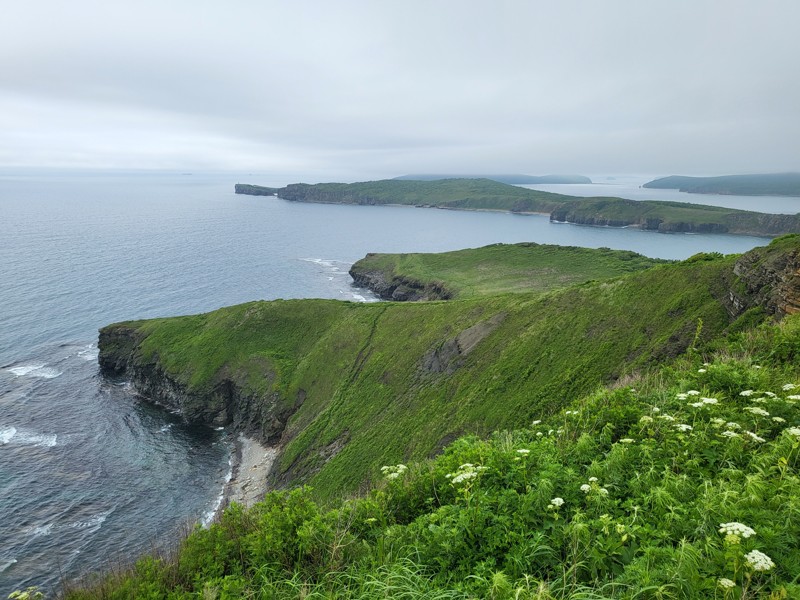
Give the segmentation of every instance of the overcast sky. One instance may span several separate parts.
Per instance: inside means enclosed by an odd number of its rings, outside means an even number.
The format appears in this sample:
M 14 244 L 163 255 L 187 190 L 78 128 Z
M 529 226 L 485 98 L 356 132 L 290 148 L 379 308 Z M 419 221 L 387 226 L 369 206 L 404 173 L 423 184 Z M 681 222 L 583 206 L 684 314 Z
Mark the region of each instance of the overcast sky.
M 373 179 L 411 173 L 719 174 L 800 170 L 800 1 L 674 0 L 655 1 L 631 0 L 418 0 L 227 0 L 8 0 L 0 18 L 0 166 L 248 170 L 303 181 Z

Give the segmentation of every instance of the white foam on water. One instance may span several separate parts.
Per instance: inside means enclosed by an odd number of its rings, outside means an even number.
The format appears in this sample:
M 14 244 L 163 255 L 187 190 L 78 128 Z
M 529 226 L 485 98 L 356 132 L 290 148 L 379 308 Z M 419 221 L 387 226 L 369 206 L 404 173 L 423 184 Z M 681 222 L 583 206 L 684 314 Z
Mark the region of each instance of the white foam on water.
M 15 435 L 16 435 L 17 431 L 15 427 L 7 427 L 0 430 L 0 445 L 8 444 Z
M 107 518 L 111 511 L 107 511 L 93 516 L 88 519 L 81 521 L 76 521 L 68 524 L 67 527 L 75 529 L 87 529 L 96 530 L 100 528 Z
M 211 508 L 204 513 L 200 520 L 200 523 L 203 528 L 207 528 L 212 524 L 220 509 L 225 498 L 225 491 L 233 476 L 233 455 L 231 455 L 228 462 L 228 469 L 222 489 Z
M 40 363 L 42 364 L 23 365 L 15 367 L 9 368 L 6 370 L 19 377 L 24 376 L 36 370 L 41 369 L 45 367 L 45 363 Z
M 89 361 L 94 361 L 98 359 L 99 353 L 99 349 L 94 344 L 90 344 L 76 354 L 84 360 Z
M 45 525 L 32 528 L 29 532 L 33 537 L 42 536 L 47 536 L 51 534 L 54 525 L 53 523 Z
M 0 573 L 4 572 L 7 568 L 18 562 L 16 559 L 12 558 L 10 559 L 0 559 Z
M 164 433 L 169 431 L 173 426 L 174 425 L 170 423 L 163 426 L 159 429 L 159 432 Z
M 46 363 L 37 364 L 22 365 L 5 369 L 18 377 L 31 377 L 47 379 L 51 379 L 60 376 L 62 372 L 46 366 Z
M 0 429 L 0 444 L 10 444 L 27 446 L 48 447 L 53 447 L 57 445 L 57 434 L 46 434 L 25 430 L 21 430 L 13 426 Z

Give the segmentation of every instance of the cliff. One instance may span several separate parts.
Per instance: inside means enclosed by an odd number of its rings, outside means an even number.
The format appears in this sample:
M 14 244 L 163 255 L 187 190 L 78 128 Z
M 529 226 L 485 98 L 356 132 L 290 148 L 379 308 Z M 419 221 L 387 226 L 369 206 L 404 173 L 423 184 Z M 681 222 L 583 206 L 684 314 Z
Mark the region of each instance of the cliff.
M 281 448 L 272 473 L 276 484 L 311 482 L 325 499 L 357 489 L 380 465 L 429 456 L 465 431 L 484 432 L 506 428 L 555 413 L 573 398 L 680 354 L 696 342 L 699 322 L 701 339 L 715 339 L 740 318 L 752 324 L 770 313 L 778 316 L 796 309 L 799 236 L 788 236 L 763 249 L 739 257 L 699 256 L 681 263 L 663 265 L 609 280 L 588 282 L 540 293 L 488 295 L 446 302 L 360 304 L 318 300 L 254 302 L 201 315 L 115 324 L 100 332 L 100 365 L 105 374 L 128 377 L 142 396 L 179 411 L 189 420 L 233 427 Z
M 245 184 L 235 184 L 235 193 L 238 194 L 262 196 L 274 196 L 279 192 L 280 188 L 276 188 Z

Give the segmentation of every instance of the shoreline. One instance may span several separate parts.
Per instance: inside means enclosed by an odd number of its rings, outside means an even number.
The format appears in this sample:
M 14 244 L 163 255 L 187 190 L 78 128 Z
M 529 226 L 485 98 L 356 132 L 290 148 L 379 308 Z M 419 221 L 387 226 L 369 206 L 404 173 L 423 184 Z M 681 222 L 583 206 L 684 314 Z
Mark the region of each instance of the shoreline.
M 278 452 L 278 448 L 265 446 L 256 440 L 240 433 L 234 442 L 234 447 L 231 458 L 232 469 L 230 478 L 224 487 L 222 501 L 214 517 L 214 522 L 231 503 L 235 502 L 248 508 L 262 499 L 270 489 L 267 480 Z

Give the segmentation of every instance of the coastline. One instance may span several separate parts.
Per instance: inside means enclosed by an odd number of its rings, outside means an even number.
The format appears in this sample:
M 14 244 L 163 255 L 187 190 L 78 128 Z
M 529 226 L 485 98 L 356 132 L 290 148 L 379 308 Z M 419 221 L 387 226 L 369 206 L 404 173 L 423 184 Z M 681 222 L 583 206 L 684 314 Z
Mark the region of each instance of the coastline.
M 262 499 L 269 490 L 267 480 L 278 451 L 277 447 L 266 447 L 256 440 L 240 433 L 234 443 L 234 450 L 232 456 L 232 472 L 231 477 L 224 488 L 222 501 L 215 517 L 218 517 L 233 501 L 248 508 Z

